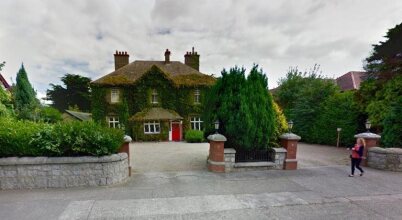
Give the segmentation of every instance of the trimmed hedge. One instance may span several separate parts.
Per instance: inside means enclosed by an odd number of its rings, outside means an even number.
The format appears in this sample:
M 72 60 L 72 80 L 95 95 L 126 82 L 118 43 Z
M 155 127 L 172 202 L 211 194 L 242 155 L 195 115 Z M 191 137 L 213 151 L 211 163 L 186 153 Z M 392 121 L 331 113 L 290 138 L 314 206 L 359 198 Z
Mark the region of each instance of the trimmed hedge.
M 204 133 L 203 131 L 195 130 L 188 130 L 185 135 L 185 140 L 189 143 L 199 143 L 203 142 L 204 138 L 202 137 L 204 137 Z
M 86 155 L 93 156 L 98 156 L 109 155 L 117 152 L 123 141 L 123 131 L 121 130 L 106 128 L 93 122 L 79 122 L 59 123 L 54 125 L 43 123 L 36 123 L 28 121 L 22 121 L 6 118 L 0 118 L 0 157 L 20 156 L 82 156 Z

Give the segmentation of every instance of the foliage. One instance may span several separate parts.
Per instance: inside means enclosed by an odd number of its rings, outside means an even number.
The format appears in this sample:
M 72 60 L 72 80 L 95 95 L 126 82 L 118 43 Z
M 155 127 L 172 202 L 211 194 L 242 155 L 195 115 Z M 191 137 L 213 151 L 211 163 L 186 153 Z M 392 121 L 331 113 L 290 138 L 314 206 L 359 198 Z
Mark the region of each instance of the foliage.
M 274 100 L 273 105 L 273 107 L 275 115 L 275 120 L 274 133 L 272 137 L 272 141 L 269 143 L 271 147 L 280 147 L 280 136 L 283 134 L 288 131 L 288 126 L 286 118 L 282 110 L 276 102 Z
M 296 68 L 290 69 L 286 77 L 280 80 L 278 89 L 275 95 L 277 101 L 282 107 L 287 118 L 295 123 L 293 131 L 302 137 L 303 141 L 311 142 L 314 140 L 312 135 L 315 121 L 320 112 L 320 104 L 328 98 L 336 93 L 338 89 L 333 81 L 325 78 L 318 74 L 319 70 L 319 66 L 315 65 L 310 71 L 302 73 Z
M 60 112 L 56 109 L 52 107 L 45 106 L 41 108 L 39 112 L 39 116 L 40 120 L 49 123 L 54 123 L 58 122 L 62 120 L 62 116 Z
M 14 100 L 14 104 L 16 112 L 18 117 L 22 119 L 28 119 L 35 120 L 38 106 L 39 106 L 39 102 L 36 97 L 36 93 L 30 83 L 26 72 L 23 63 L 16 77 L 16 84 L 13 90 Z
M 132 136 L 134 140 L 168 140 L 168 124 L 161 121 L 161 134 L 150 134 L 144 135 L 143 121 L 128 121 L 128 118 L 145 109 L 155 107 L 161 107 L 165 109 L 174 111 L 183 117 L 183 131 L 190 127 L 190 123 L 189 119 L 190 115 L 199 115 L 203 112 L 204 104 L 203 106 L 205 93 L 208 87 L 197 87 L 200 91 L 201 104 L 194 104 L 194 91 L 195 87 L 189 87 L 187 86 L 179 87 L 170 79 L 158 68 L 152 68 L 134 83 L 136 84 L 114 87 L 106 87 L 95 84 L 91 84 L 92 90 L 92 118 L 99 123 L 105 124 L 105 119 L 109 114 L 117 115 L 122 125 L 125 129 Z M 120 102 L 116 103 L 109 103 L 111 88 L 117 88 L 120 92 Z M 159 101 L 156 105 L 150 102 L 152 89 L 157 89 Z
M 204 141 L 204 133 L 203 131 L 195 130 L 187 130 L 185 136 L 185 140 L 189 143 L 200 143 Z
M 232 68 L 227 73 L 226 69 L 222 71 L 222 77 L 218 79 L 216 84 L 212 88 L 207 96 L 206 109 L 203 117 L 205 122 L 206 134 L 210 133 L 214 130 L 212 126 L 212 122 L 218 119 L 221 123 L 219 132 L 226 136 L 228 140 L 226 146 L 238 149 L 258 149 L 269 148 L 269 144 L 273 137 L 275 127 L 275 117 L 273 107 L 271 94 L 267 92 L 267 79 L 262 70 L 258 70 L 258 66 L 256 64 L 251 70 L 249 75 L 246 80 L 245 73 L 245 69 L 236 67 Z
M 19 156 L 76 156 L 87 155 L 98 156 L 116 153 L 122 142 L 123 136 L 123 132 L 120 130 L 105 128 L 93 122 L 78 122 L 60 123 L 55 125 L 43 123 L 36 123 L 28 121 L 20 121 L 12 119 L 2 118 L 0 121 L 0 157 Z
M 388 112 L 385 116 L 383 124 L 384 124 L 384 129 L 382 135 L 382 142 L 385 147 L 397 147 L 402 148 L 402 96 L 399 96 L 395 102 L 393 104 Z
M 354 136 L 356 132 L 358 124 L 357 121 L 359 113 L 359 110 L 355 101 L 354 100 L 354 93 L 350 91 L 351 92 L 336 93 L 329 97 L 321 104 L 319 109 L 319 113 L 314 122 L 313 128 L 311 134 L 310 134 L 312 142 L 320 144 L 325 144 L 336 145 L 337 137 L 337 128 L 341 128 L 340 139 L 340 145 L 347 146 L 352 146 L 355 141 Z
M 365 109 L 367 113 L 372 124 L 383 128 L 383 121 L 390 110 L 390 108 L 398 97 L 402 97 L 402 76 L 397 76 L 390 80 L 385 83 L 385 84 L 377 86 L 374 97 L 373 95 L 368 103 L 366 109 Z
M 1 89 L 0 90 L 0 117 L 3 116 L 9 116 L 13 115 L 13 110 L 12 106 L 11 93 L 5 90 Z
M 51 88 L 52 89 L 48 89 L 46 95 L 47 95 L 46 100 L 53 101 L 52 106 L 62 112 L 70 107 L 76 106 L 82 111 L 86 112 L 90 111 L 91 91 L 89 85 L 91 79 L 87 77 L 82 76 L 73 74 L 65 74 L 61 79 L 64 85 L 65 86 L 59 85 L 50 84 Z
M 372 53 L 366 60 L 365 68 L 366 70 L 372 78 L 377 78 L 381 80 L 388 80 L 398 75 L 402 75 L 402 23 L 397 25 L 393 28 L 389 29 L 385 36 L 386 40 L 375 45 L 373 45 L 373 49 Z
M 4 66 L 6 62 L 2 61 L 4 62 L 0 62 L 0 72 Z

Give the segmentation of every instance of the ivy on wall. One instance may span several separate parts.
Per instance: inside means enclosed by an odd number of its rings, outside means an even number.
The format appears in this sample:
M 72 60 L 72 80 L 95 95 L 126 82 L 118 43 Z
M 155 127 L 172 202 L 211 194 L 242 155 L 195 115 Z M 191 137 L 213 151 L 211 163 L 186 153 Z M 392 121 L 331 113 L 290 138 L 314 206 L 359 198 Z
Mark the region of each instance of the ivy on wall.
M 92 102 L 93 107 L 92 112 L 94 120 L 106 125 L 106 117 L 109 115 L 114 115 L 119 117 L 120 122 L 125 128 L 127 133 L 132 136 L 136 140 L 168 140 L 169 122 L 161 122 L 161 134 L 144 134 L 143 122 L 134 121 L 128 120 L 131 116 L 147 108 L 158 107 L 176 111 L 179 115 L 183 117 L 183 132 L 191 128 L 189 117 L 201 115 L 204 109 L 205 98 L 205 94 L 209 87 L 204 85 L 200 86 L 191 85 L 191 86 L 178 85 L 167 77 L 167 76 L 156 67 L 151 69 L 133 84 L 129 85 L 111 86 L 92 85 L 93 98 Z M 110 92 L 111 88 L 118 88 L 120 91 L 120 103 L 109 104 L 110 96 Z M 156 89 L 158 94 L 158 103 L 155 104 L 151 103 L 152 89 Z M 200 89 L 200 104 L 194 102 L 194 93 L 195 89 Z

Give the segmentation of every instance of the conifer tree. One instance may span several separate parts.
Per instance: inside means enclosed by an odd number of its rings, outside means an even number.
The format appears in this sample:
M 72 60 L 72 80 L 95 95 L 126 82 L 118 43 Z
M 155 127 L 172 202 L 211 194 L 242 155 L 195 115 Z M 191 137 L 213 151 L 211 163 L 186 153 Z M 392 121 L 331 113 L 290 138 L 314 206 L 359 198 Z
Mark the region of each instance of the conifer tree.
M 35 113 L 39 105 L 39 101 L 36 97 L 36 93 L 33 88 L 28 79 L 28 77 L 23 64 L 22 64 L 20 69 L 17 74 L 16 80 L 16 84 L 13 90 L 14 100 L 15 109 L 19 118 L 24 119 L 31 119 L 35 120 Z

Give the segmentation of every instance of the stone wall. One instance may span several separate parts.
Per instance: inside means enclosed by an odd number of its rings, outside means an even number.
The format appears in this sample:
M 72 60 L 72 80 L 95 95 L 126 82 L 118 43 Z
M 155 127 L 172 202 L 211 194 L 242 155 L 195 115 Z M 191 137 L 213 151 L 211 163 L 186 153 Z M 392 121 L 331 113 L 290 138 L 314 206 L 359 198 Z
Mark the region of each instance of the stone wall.
M 368 149 L 368 166 L 374 168 L 385 170 L 396 171 L 402 172 L 402 149 L 396 148 L 387 148 L 373 147 Z
M 80 157 L 25 157 L 19 158 L 15 157 L 3 158 L 0 159 L 0 189 L 19 189 L 42 188 L 59 188 L 85 186 L 102 186 L 120 183 L 126 180 L 129 174 L 128 167 L 128 157 L 126 153 L 113 154 L 115 155 L 99 157 L 92 157 L 88 156 Z
M 284 169 L 284 164 L 286 156 L 287 151 L 283 148 L 273 148 L 274 153 L 273 157 L 273 161 L 267 162 L 249 162 L 235 163 L 235 158 L 236 150 L 232 148 L 225 148 L 224 151 L 224 156 L 225 172 L 240 171 L 258 170 L 277 169 Z

